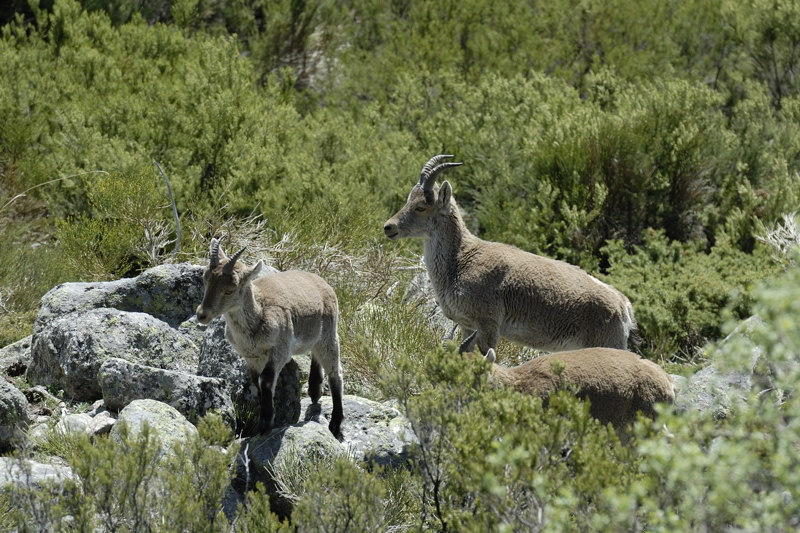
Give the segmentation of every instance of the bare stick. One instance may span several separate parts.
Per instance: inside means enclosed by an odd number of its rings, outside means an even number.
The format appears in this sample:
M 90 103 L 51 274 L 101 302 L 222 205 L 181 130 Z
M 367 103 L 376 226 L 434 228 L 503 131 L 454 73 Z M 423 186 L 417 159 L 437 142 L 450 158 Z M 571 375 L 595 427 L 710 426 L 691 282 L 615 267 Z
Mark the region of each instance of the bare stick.
M 181 242 L 181 227 L 172 189 L 170 183 L 158 162 L 154 160 L 153 162 L 159 171 L 167 187 L 171 203 L 174 218 L 176 227 L 176 244 L 170 257 L 175 257 L 180 252 Z

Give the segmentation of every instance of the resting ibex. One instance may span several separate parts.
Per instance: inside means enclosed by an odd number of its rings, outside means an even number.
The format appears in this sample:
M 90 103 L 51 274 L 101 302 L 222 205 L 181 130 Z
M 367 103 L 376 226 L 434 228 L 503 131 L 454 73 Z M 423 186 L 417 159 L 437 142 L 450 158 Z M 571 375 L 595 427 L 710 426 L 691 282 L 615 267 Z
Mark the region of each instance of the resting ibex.
M 452 194 L 451 185 L 446 180 L 439 186 L 435 185 L 436 176 L 444 170 L 462 163 L 440 163 L 451 155 L 437 155 L 426 163 L 403 208 L 385 223 L 384 232 L 391 239 L 406 237 L 423 237 L 425 263 L 437 301 L 446 317 L 460 325 L 464 339 L 460 351 L 470 351 L 475 340 L 482 354 L 495 347 L 500 337 L 541 350 L 551 352 L 597 346 L 626 349 L 629 334 L 635 327 L 631 303 L 623 294 L 577 267 L 566 263 L 532 254 L 506 244 L 484 241 L 475 236 L 466 228 Z
M 660 366 L 629 351 L 606 348 L 589 348 L 544 355 L 516 367 L 505 367 L 497 364 L 493 364 L 488 382 L 509 386 L 523 393 L 541 397 L 545 403 L 551 393 L 561 389 L 572 390 L 578 397 L 590 399 L 590 414 L 604 424 L 610 423 L 619 430 L 634 421 L 639 412 L 651 418 L 655 416 L 655 404 L 660 403 L 673 404 L 675 395 L 673 380 Z M 491 348 L 485 357 L 493 363 L 495 356 L 495 351 Z
M 206 324 L 216 316 L 224 315 L 226 324 L 226 337 L 239 354 L 245 358 L 254 384 L 259 391 L 260 409 L 258 429 L 261 434 L 272 429 L 274 418 L 273 394 L 277 379 L 282 369 L 294 354 L 310 352 L 312 357 L 308 385 L 310 399 L 316 404 L 322 393 L 323 368 L 327 375 L 334 407 L 328 429 L 337 437 L 341 434 L 341 425 L 343 418 L 341 369 L 337 328 L 338 314 L 338 302 L 334 291 L 322 278 L 312 273 L 297 271 L 280 272 L 256 278 L 264 263 L 260 261 L 250 269 L 238 259 L 245 249 L 240 250 L 229 259 L 220 247 L 218 239 L 212 238 L 210 248 L 210 263 L 203 275 L 205 290 L 203 300 L 196 310 L 198 322 Z

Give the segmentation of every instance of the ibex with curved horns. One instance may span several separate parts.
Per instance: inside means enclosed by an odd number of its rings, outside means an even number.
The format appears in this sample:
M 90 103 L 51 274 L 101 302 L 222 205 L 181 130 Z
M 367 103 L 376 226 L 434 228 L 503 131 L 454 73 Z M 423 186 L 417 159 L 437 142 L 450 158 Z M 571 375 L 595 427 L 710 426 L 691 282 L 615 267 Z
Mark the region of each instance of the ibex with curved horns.
M 333 409 L 329 429 L 336 437 L 340 436 L 343 417 L 342 396 L 343 392 L 337 326 L 339 309 L 335 291 L 320 277 L 311 273 L 299 271 L 280 272 L 256 278 L 264 263 L 260 261 L 250 269 L 239 259 L 245 249 L 241 249 L 229 258 L 220 247 L 219 240 L 212 237 L 210 248 L 210 262 L 203 275 L 205 290 L 203 299 L 196 311 L 198 322 L 206 324 L 216 316 L 224 315 L 226 324 L 226 337 L 234 348 L 246 361 L 254 384 L 259 391 L 260 409 L 258 431 L 264 434 L 272 429 L 274 420 L 273 394 L 280 371 L 294 354 L 310 352 L 312 357 L 308 385 L 310 398 L 316 404 L 322 393 L 323 368 L 327 375 L 333 403 Z
M 472 351 L 475 341 L 483 354 L 496 347 L 500 337 L 541 350 L 553 352 L 593 347 L 627 348 L 629 334 L 635 327 L 632 306 L 624 295 L 575 266 L 526 252 L 509 245 L 481 240 L 466 228 L 454 199 L 450 182 L 444 181 L 439 187 L 434 183 L 439 173 L 462 163 L 442 162 L 452 155 L 437 155 L 426 163 L 408 197 L 406 205 L 384 224 L 384 232 L 388 238 L 424 237 L 424 259 L 437 301 L 445 315 L 461 326 L 463 339 L 460 351 Z

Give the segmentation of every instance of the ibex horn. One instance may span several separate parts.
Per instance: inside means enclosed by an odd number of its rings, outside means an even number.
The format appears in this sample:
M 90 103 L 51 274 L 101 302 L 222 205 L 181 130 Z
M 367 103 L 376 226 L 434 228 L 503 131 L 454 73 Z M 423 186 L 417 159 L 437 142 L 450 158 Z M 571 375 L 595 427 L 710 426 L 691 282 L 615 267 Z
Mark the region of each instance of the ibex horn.
M 434 167 L 444 159 L 453 157 L 453 155 L 440 154 L 433 157 L 424 165 L 420 173 L 419 180 L 419 185 L 424 186 L 429 174 Z
M 247 247 L 243 247 L 232 256 L 229 261 L 223 268 L 224 272 L 231 273 L 233 270 L 234 266 L 236 262 L 245 250 Z
M 220 242 L 217 238 L 212 238 L 210 244 L 210 268 L 213 270 L 218 266 L 219 262 L 219 250 L 220 252 L 219 246 Z
M 425 164 L 420 174 L 419 184 L 426 190 L 432 189 L 436 176 L 442 171 L 448 168 L 462 165 L 463 163 L 450 162 L 438 164 L 445 159 L 453 157 L 453 155 L 440 154 L 433 157 Z

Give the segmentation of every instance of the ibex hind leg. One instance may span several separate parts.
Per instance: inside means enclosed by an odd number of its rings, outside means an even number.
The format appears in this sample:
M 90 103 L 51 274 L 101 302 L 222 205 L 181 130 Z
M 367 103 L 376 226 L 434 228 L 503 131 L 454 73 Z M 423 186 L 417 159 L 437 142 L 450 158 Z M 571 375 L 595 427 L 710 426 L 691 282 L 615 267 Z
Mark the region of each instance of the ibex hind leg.
M 628 342 L 631 329 L 630 324 L 620 321 L 609 324 L 597 324 L 594 335 L 585 339 L 584 344 L 588 346 L 605 347 L 626 350 L 628 349 Z
M 477 331 L 475 342 L 480 352 L 485 356 L 489 353 L 489 349 L 493 349 L 496 350 L 499 339 L 499 333 L 496 323 L 488 322 L 484 324 L 481 324 Z
M 328 379 L 331 392 L 333 407 L 331 418 L 329 425 L 329 429 L 334 436 L 338 438 L 342 436 L 341 428 L 343 417 L 343 385 L 341 375 L 337 373 L 338 374 L 329 374 Z
M 329 425 L 329 429 L 334 436 L 341 437 L 341 427 L 343 419 L 343 383 L 341 372 L 338 338 L 337 340 L 325 346 L 321 346 L 312 353 L 312 361 L 316 361 L 322 368 L 327 376 L 330 390 L 333 407 Z M 321 374 L 319 375 L 321 389 Z M 312 373 L 314 368 L 312 362 Z
M 316 359 L 312 358 L 311 363 L 308 381 L 308 393 L 312 402 L 317 404 L 322 394 L 323 374 L 321 365 Z

